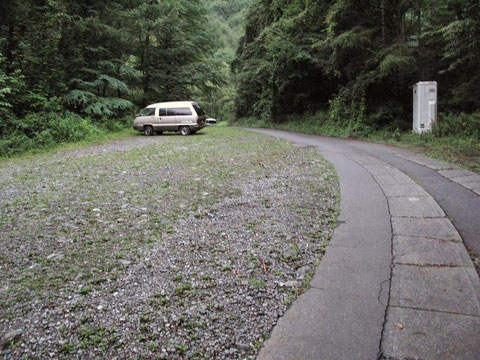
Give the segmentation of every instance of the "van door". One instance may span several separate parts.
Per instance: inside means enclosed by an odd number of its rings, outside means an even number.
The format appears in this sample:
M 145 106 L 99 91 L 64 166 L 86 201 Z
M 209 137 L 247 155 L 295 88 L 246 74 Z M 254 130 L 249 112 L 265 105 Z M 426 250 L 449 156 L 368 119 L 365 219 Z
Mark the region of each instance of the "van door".
M 175 125 L 176 119 L 176 113 L 174 108 L 167 108 L 165 109 L 166 115 L 161 117 L 162 118 L 161 122 L 163 131 L 164 130 L 171 131 L 176 131 L 176 123 Z
M 156 109 L 151 107 L 149 107 L 142 110 L 142 112 L 138 115 L 137 119 L 139 119 L 138 123 L 143 126 L 144 125 L 152 125 L 154 126 L 156 121 L 155 116 Z
M 167 117 L 166 119 L 167 113 L 167 109 L 165 108 L 160 108 L 162 107 L 158 108 L 158 112 L 156 118 L 156 123 L 155 130 L 158 131 L 162 131 L 166 130 L 165 127 L 165 126 L 167 123 Z

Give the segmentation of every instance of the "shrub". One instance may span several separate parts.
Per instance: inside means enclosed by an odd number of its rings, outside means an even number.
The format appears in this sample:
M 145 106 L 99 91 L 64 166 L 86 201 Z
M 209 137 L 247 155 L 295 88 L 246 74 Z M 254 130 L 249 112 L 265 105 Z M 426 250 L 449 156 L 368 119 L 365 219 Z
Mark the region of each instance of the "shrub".
M 433 134 L 437 137 L 449 136 L 453 136 L 470 137 L 476 139 L 480 139 L 480 113 L 466 114 L 465 113 L 455 114 L 449 113 L 451 114 L 440 114 L 438 122 L 434 125 L 433 130 Z
M 8 126 L 2 134 L 0 138 L 0 156 L 10 156 L 16 154 L 23 153 L 30 150 L 49 148 L 62 143 L 67 143 L 79 141 L 89 138 L 97 138 L 107 134 L 109 132 L 120 131 L 126 128 L 131 122 L 131 117 L 125 118 L 119 121 L 110 119 L 94 120 L 88 117 L 84 118 L 77 114 L 69 112 L 60 113 L 58 112 L 43 112 L 39 113 L 31 113 L 21 119 L 11 118 Z
M 33 139 L 28 138 L 26 135 L 19 133 L 15 133 L 1 140 L 0 141 L 0 156 L 7 156 L 19 153 L 25 152 L 34 148 L 35 143 L 34 143 Z

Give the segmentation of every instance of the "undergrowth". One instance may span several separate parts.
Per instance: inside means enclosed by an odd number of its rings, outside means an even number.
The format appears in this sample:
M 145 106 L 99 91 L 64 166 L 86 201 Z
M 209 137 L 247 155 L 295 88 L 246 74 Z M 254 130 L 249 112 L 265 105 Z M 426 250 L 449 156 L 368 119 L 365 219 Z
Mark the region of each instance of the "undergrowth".
M 2 124 L 0 136 L 0 158 L 6 158 L 18 155 L 22 155 L 47 151 L 68 144 L 78 143 L 83 145 L 94 142 L 112 139 L 120 136 L 132 134 L 131 125 L 132 117 L 126 117 L 122 119 L 115 120 L 107 119 L 95 119 L 87 117 L 82 117 L 77 114 L 69 112 L 55 113 L 57 112 L 46 112 L 44 113 L 33 113 L 28 115 L 21 119 L 13 118 L 9 118 Z
M 312 134 L 337 137 L 362 139 L 374 142 L 409 148 L 420 152 L 427 156 L 450 162 L 480 173 L 480 114 L 461 114 L 457 115 L 447 114 L 441 114 L 439 121 L 434 128 L 432 133 L 420 135 L 394 128 L 376 129 L 361 123 L 334 123 L 326 112 L 320 112 L 312 115 L 296 116 L 290 116 L 283 122 L 270 122 L 256 118 L 242 118 L 229 124 L 235 126 L 270 128 Z

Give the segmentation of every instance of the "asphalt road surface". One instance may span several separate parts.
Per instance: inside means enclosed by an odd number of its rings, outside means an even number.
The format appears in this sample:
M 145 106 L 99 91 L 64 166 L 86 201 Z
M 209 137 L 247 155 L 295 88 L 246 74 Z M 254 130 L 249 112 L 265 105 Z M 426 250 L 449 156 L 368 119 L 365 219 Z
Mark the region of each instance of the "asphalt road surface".
M 480 359 L 480 281 L 468 253 L 480 254 L 480 176 L 448 164 L 424 157 L 408 150 L 353 140 L 331 138 L 273 130 L 249 129 L 288 140 L 300 146 L 313 146 L 333 163 L 338 173 L 341 187 L 341 208 L 338 227 L 311 283 L 311 288 L 298 299 L 278 323 L 259 355 L 260 359 Z

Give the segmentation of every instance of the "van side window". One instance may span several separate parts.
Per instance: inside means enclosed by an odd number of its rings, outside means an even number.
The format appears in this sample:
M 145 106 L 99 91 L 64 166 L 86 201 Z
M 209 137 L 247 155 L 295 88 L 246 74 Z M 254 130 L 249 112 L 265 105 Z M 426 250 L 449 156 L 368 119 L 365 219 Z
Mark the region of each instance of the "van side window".
M 190 108 L 186 107 L 181 107 L 177 108 L 171 108 L 167 109 L 167 116 L 185 116 L 192 115 Z
M 160 107 L 158 116 L 167 116 L 167 109 L 163 108 L 161 108 Z
M 177 117 L 178 116 L 187 116 L 192 115 L 190 108 L 184 107 L 180 107 L 182 108 L 177 108 L 175 109 Z
M 155 108 L 145 108 L 140 114 L 139 116 L 141 117 L 144 116 L 154 116 L 155 114 Z

